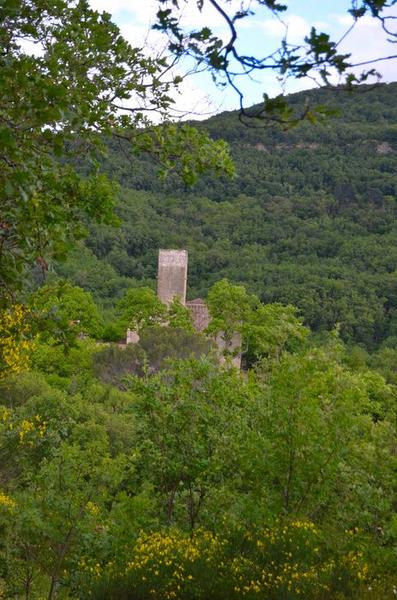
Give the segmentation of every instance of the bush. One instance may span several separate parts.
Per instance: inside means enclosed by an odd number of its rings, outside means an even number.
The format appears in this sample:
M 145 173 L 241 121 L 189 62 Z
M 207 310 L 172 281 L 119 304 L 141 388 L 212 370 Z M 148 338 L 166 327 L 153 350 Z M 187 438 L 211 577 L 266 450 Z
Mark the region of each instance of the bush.
M 139 344 L 144 350 L 146 354 L 149 368 L 151 372 L 156 372 L 163 368 L 166 359 L 183 359 L 190 358 L 192 355 L 197 358 L 210 353 L 213 344 L 203 336 L 181 327 L 162 327 L 160 325 L 147 327 L 140 333 L 141 338 Z
M 130 344 L 124 347 L 120 347 L 114 344 L 110 344 L 98 352 L 93 355 L 94 373 L 102 382 L 113 385 L 121 389 L 124 389 L 123 379 L 128 375 L 133 375 L 142 376 L 144 373 L 145 359 L 145 353 L 138 345 Z
M 314 524 L 305 520 L 296 520 L 288 523 L 278 523 L 275 527 L 249 533 L 236 532 L 222 536 L 200 529 L 191 537 L 177 530 L 171 530 L 142 535 L 124 560 L 113 560 L 104 565 L 85 563 L 81 575 L 83 587 L 94 600 L 228 600 L 243 598 L 269 600 L 322 599 L 379 598 L 370 591 L 380 588 L 370 584 L 369 569 L 362 552 L 351 548 L 351 536 L 346 535 L 341 552 L 331 552 Z

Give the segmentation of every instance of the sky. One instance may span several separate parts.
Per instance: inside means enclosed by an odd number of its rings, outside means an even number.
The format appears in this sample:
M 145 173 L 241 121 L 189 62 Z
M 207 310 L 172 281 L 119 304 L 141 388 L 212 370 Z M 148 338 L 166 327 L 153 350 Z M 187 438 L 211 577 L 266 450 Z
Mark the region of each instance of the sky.
M 243 52 L 250 55 L 263 56 L 278 48 L 287 24 L 289 42 L 300 44 L 314 25 L 318 30 L 328 32 L 333 40 L 339 40 L 353 21 L 347 11 L 351 6 L 351 0 L 283 0 L 288 6 L 288 11 L 282 14 L 283 23 L 276 19 L 266 8 L 258 6 L 251 1 L 256 14 L 240 21 L 239 44 Z M 165 40 L 160 33 L 151 30 L 159 4 L 156 0 L 90 0 L 93 8 L 111 13 L 113 21 L 117 23 L 123 35 L 134 47 L 145 46 L 147 52 L 156 54 L 165 48 Z M 232 89 L 216 87 L 209 73 L 199 73 L 186 78 L 179 93 L 174 95 L 176 108 L 182 114 L 186 112 L 199 118 L 204 118 L 213 113 L 238 108 L 238 97 Z M 390 44 L 377 21 L 365 15 L 340 45 L 340 52 L 351 52 L 355 62 L 397 54 L 396 44 Z M 265 91 L 271 97 L 283 92 L 290 93 L 315 86 L 311 80 L 289 80 L 284 88 L 275 74 L 268 72 L 256 73 L 253 78 L 241 77 L 238 83 L 244 93 L 246 106 L 260 102 Z M 227 33 L 221 19 L 209 3 L 204 5 L 208 7 L 201 13 L 197 9 L 195 0 L 179 3 L 184 6 L 183 25 L 189 30 L 205 25 L 210 27 L 217 35 L 226 39 Z M 397 80 L 397 60 L 378 62 L 375 67 L 382 73 L 383 81 L 389 82 Z M 226 5 L 238 8 L 242 2 L 246 6 L 251 0 L 232 0 Z M 180 74 L 190 66 L 183 62 L 179 67 Z M 397 4 L 388 12 L 397 18 Z

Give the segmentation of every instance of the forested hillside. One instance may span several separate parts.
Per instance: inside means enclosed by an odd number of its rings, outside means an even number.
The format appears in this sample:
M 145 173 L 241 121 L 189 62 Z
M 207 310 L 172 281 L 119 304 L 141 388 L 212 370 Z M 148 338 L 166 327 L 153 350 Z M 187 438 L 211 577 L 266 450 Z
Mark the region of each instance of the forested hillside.
M 269 67 L 286 77 L 323 77 L 336 71 L 349 85 L 368 80 L 366 72 L 355 77 L 353 56 L 343 55 L 327 33 L 312 28 L 304 46 L 293 48 L 280 38 L 280 52 L 261 60 L 239 54 L 238 22 L 255 15 L 255 5 L 273 17 L 288 7 L 273 0 L 234 4 L 227 0 L 159 0 L 154 28 L 171 42 L 164 53 L 130 45 L 108 12 L 98 13 L 87 0 L 5 0 L 0 7 L 0 494 L 0 600 L 395 600 L 397 587 L 397 344 L 396 227 L 397 83 L 335 94 L 320 90 L 263 102 L 268 121 L 305 113 L 307 122 L 287 131 L 241 125 L 237 113 L 224 113 L 200 123 L 175 123 L 171 96 L 178 93 L 186 54 L 220 81 L 231 75 L 231 55 L 245 73 Z M 207 26 L 184 33 L 182 13 L 194 6 L 203 14 L 210 4 L 227 21 L 232 37 L 226 45 Z M 385 35 L 390 36 L 389 0 L 352 0 L 348 18 L 381 22 Z M 188 293 L 206 300 L 185 305 L 186 261 L 162 255 L 167 290 L 155 291 L 158 248 L 187 248 L 190 257 Z M 320 103 L 338 112 L 320 125 L 308 121 L 325 112 Z M 154 115 L 162 124 L 152 125 L 145 114 Z
M 316 90 L 294 94 L 292 102 L 303 107 L 306 100 L 333 107 L 337 113 L 322 124 L 302 124 L 285 132 L 278 128 L 242 126 L 236 113 L 224 113 L 197 125 L 210 132 L 212 138 L 222 138 L 229 142 L 236 167 L 235 178 L 204 177 L 192 188 L 188 189 L 171 175 L 165 180 L 158 179 L 155 161 L 131 156 L 121 141 L 111 141 L 109 155 L 102 166 L 121 186 L 119 207 L 120 227 L 93 226 L 85 248 L 77 248 L 71 259 L 57 270 L 73 282 L 91 291 L 100 303 L 109 306 L 134 282 L 154 283 L 158 247 L 186 247 L 189 252 L 189 293 L 191 297 L 205 296 L 211 284 L 223 277 L 243 283 L 263 301 L 289 303 L 300 309 L 306 323 L 316 331 L 339 326 L 342 337 L 373 348 L 383 342 L 393 346 L 397 341 L 397 291 L 396 278 L 397 244 L 396 194 L 397 182 L 397 83 L 371 88 L 364 87 L 354 94 Z

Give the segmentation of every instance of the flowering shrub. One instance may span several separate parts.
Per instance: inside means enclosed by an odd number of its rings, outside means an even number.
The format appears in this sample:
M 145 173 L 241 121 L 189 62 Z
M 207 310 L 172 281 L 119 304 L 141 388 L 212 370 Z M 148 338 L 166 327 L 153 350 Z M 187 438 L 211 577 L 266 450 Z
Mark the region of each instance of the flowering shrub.
M 220 581 L 227 573 L 225 561 L 220 560 L 224 552 L 225 541 L 220 540 L 217 536 L 201 529 L 193 539 L 176 530 L 139 536 L 127 562 L 110 561 L 102 567 L 97 563 L 79 563 L 91 581 L 93 597 L 111 598 L 113 592 L 116 598 L 122 589 L 122 598 L 152 598 L 168 600 L 182 598 L 210 598 L 209 592 L 219 586 Z
M 41 420 L 41 416 L 37 415 L 31 420 L 23 419 L 19 425 L 18 432 L 18 436 L 19 444 L 24 445 L 33 446 L 35 441 L 36 440 L 42 438 L 45 434 L 47 426 L 46 422 Z
M 12 509 L 15 507 L 16 503 L 13 499 L 2 491 L 0 489 L 0 507 L 2 507 L 8 509 Z
M 22 305 L 15 305 L 8 309 L 0 312 L 0 380 L 11 374 L 18 373 L 26 369 L 29 364 L 29 358 L 32 347 L 32 341 L 28 339 L 30 332 L 30 327 L 27 317 L 27 312 Z
M 35 415 L 28 419 L 24 418 L 20 420 L 13 418 L 12 411 L 3 406 L 0 405 L 0 432 L 6 435 L 9 440 L 13 440 L 17 448 L 23 446 L 27 448 L 33 448 L 42 442 L 47 431 L 47 422 L 42 419 L 40 415 Z
M 276 527 L 239 535 L 220 536 L 204 530 L 197 530 L 192 538 L 176 530 L 152 533 L 140 536 L 125 561 L 114 560 L 102 565 L 83 561 L 80 565 L 89 588 L 88 595 L 96 599 L 145 600 L 214 600 L 243 598 L 289 600 L 301 598 L 341 598 L 354 597 L 351 591 L 369 583 L 368 567 L 361 552 L 351 550 L 340 556 L 331 556 L 324 548 L 318 531 L 313 523 L 302 520 L 296 520 L 286 524 L 279 523 Z

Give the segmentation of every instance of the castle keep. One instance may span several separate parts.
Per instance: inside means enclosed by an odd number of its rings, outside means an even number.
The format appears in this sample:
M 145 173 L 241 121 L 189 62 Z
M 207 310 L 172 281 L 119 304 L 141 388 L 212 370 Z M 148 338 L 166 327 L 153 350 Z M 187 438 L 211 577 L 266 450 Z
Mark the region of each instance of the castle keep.
M 187 281 L 188 255 L 187 250 L 159 249 L 158 265 L 157 294 L 159 299 L 165 304 L 170 304 L 175 297 L 179 299 L 181 303 L 189 309 L 191 313 L 194 326 L 197 332 L 202 332 L 209 324 L 210 319 L 208 309 L 204 301 L 200 298 L 190 301 L 186 301 Z
M 179 299 L 182 304 L 186 304 L 187 273 L 188 259 L 188 254 L 186 250 L 168 250 L 160 249 L 158 259 L 157 294 L 159 299 L 166 305 L 170 304 L 175 297 Z

